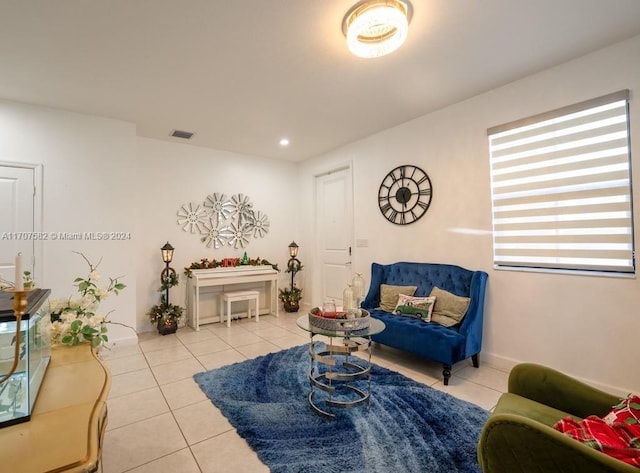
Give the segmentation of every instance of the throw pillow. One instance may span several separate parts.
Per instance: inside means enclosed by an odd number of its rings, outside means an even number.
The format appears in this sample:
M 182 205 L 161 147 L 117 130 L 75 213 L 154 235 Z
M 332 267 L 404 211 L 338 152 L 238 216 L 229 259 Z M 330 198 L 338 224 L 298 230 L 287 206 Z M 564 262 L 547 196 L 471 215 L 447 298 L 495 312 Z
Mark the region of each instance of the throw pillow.
M 640 429 L 640 396 L 636 395 L 630 395 L 625 399 L 623 399 L 620 403 L 613 407 L 612 411 L 602 419 L 610 425 L 614 425 L 614 423 L 622 423 L 635 425 Z
M 407 317 L 415 318 L 424 322 L 428 323 L 429 321 L 430 309 L 433 304 L 427 303 L 423 304 L 409 305 L 400 305 L 396 307 L 394 314 Z
M 425 322 L 430 322 L 436 298 L 434 297 L 414 297 L 403 294 L 398 295 L 398 302 L 393 313 L 400 314 L 405 314 L 413 311 L 408 311 L 403 307 L 412 307 L 418 310 L 420 314 L 412 314 L 415 315 L 419 315 L 419 318 Z
M 619 404 L 615 406 L 611 412 L 602 419 L 593 415 L 580 421 L 568 416 L 555 423 L 554 428 L 560 432 L 588 446 L 636 467 L 640 467 L 640 396 L 630 396 Z
M 402 294 L 413 296 L 418 286 L 401 286 L 381 284 L 381 289 L 380 306 L 378 309 L 388 312 L 393 312 L 397 304 L 398 296 Z
M 429 296 L 435 296 L 436 298 L 431 320 L 440 324 L 446 327 L 451 327 L 461 322 L 467 311 L 470 303 L 470 298 L 458 296 L 434 286 Z

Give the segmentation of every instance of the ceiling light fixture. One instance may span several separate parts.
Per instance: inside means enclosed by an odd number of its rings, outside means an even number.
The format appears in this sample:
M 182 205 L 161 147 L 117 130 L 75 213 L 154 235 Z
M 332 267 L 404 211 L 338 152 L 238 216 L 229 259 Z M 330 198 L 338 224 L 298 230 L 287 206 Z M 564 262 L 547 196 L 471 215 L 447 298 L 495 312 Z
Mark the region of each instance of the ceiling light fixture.
M 285 138 L 282 138 L 279 143 L 280 145 L 284 147 L 288 146 L 290 142 L 289 139 Z
M 353 54 L 359 57 L 368 58 L 380 57 L 390 53 L 400 47 L 407 37 L 409 23 L 412 17 L 413 11 L 411 3 L 407 0 L 363 0 L 352 7 L 343 18 L 342 30 L 347 40 L 348 47 Z

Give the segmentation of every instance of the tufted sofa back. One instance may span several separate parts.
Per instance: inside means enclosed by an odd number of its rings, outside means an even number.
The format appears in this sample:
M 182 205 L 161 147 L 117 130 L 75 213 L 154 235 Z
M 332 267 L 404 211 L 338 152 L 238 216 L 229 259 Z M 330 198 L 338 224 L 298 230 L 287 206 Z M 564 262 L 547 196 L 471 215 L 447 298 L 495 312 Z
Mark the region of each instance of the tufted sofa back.
M 471 297 L 471 283 L 474 272 L 454 265 L 410 262 L 399 262 L 394 264 L 383 265 L 376 263 L 372 263 L 370 290 L 366 298 L 366 306 L 378 307 L 380 302 L 380 284 L 408 286 L 417 286 L 415 296 L 428 296 L 434 286 L 460 296 Z
M 371 310 L 380 306 L 380 288 L 381 284 L 408 286 L 417 286 L 415 296 L 428 296 L 434 286 L 462 297 L 470 297 L 471 301 L 466 317 L 462 320 L 461 330 L 467 330 L 471 325 L 482 322 L 486 284 L 488 276 L 485 271 L 472 271 L 455 265 L 432 263 L 402 262 L 384 265 L 372 262 L 370 287 L 367 295 L 361 305 L 366 309 Z

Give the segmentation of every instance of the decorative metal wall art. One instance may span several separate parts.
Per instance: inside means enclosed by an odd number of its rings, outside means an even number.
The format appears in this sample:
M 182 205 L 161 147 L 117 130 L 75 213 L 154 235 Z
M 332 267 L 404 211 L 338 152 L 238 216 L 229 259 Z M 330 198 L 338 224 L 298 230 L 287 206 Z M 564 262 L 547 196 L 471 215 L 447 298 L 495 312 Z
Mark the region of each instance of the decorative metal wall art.
M 241 193 L 233 195 L 230 199 L 223 193 L 214 193 L 207 196 L 203 204 L 191 203 L 182 205 L 177 214 L 177 222 L 184 231 L 200 234 L 200 240 L 208 247 L 218 249 L 225 245 L 229 245 L 235 248 L 243 248 L 250 243 L 250 238 L 263 238 L 269 231 L 270 224 L 267 215 L 254 209 L 249 197 Z

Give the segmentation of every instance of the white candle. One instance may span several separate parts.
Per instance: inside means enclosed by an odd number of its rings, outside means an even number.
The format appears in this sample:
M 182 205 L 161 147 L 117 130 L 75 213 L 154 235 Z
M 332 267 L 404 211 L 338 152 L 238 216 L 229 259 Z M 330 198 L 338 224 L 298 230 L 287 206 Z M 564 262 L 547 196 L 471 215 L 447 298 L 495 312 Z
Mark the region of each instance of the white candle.
M 17 253 L 15 260 L 15 291 L 24 291 L 23 279 L 22 258 L 22 253 Z

